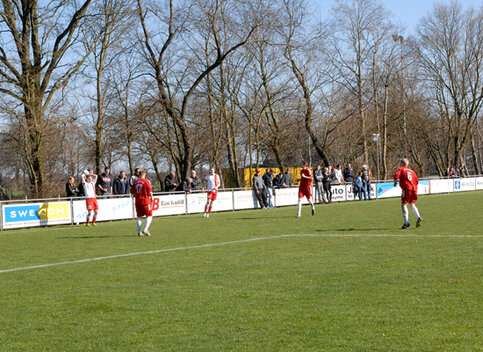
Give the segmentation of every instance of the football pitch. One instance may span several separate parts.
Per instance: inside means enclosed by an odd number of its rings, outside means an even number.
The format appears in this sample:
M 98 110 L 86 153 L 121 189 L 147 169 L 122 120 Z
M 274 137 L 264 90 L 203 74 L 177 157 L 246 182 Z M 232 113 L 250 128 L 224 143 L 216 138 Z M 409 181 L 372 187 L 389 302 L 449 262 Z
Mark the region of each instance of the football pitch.
M 310 216 L 310 206 L 303 206 L 302 218 L 296 219 L 296 207 L 217 213 L 202 219 L 201 214 L 155 218 L 150 229 L 153 237 L 137 237 L 135 220 L 99 223 L 97 227 L 69 226 L 4 231 L 0 233 L 0 351 L 436 351 L 482 351 L 483 313 L 483 191 L 419 197 L 418 206 L 424 220 L 421 228 L 415 228 L 415 216 L 410 209 L 411 228 L 404 230 L 399 199 L 317 205 L 315 216 Z

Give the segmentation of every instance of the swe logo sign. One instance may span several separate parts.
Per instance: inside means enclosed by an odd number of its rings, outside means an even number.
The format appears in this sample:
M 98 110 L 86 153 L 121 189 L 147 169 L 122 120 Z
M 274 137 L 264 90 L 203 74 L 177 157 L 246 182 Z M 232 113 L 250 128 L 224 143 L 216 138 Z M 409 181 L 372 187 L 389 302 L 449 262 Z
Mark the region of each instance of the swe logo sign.
M 3 223 L 6 228 L 20 227 L 26 225 L 38 226 L 42 225 L 64 223 L 70 223 L 70 207 L 68 202 L 62 202 L 60 203 L 41 203 L 14 205 L 8 205 L 3 207 Z

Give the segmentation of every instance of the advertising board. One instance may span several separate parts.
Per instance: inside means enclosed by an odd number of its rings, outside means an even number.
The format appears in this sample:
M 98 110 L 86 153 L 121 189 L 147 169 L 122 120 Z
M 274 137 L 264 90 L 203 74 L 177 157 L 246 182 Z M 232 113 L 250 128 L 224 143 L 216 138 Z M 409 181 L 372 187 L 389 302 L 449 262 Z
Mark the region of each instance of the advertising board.
M 44 203 L 14 204 L 10 205 L 4 205 L 2 208 L 2 216 L 3 228 L 15 228 L 63 224 L 67 224 L 71 223 L 71 215 L 70 202 L 46 202 Z
M 275 189 L 275 205 L 276 207 L 281 206 L 292 205 L 296 205 L 298 202 L 298 188 L 281 188 L 279 189 Z M 308 204 L 307 199 L 303 198 L 302 204 Z
M 172 195 L 153 196 L 153 216 L 177 215 L 186 213 L 186 198 L 185 194 L 170 194 Z
M 97 200 L 99 208 L 98 212 L 97 221 L 103 221 L 127 219 L 131 219 L 134 217 L 133 208 L 133 201 L 129 196 L 124 198 L 102 199 Z M 73 200 L 73 211 L 74 223 L 85 223 L 87 218 L 86 201 L 84 200 Z
M 235 210 L 244 209 L 251 209 L 256 208 L 258 207 L 258 203 L 256 198 L 254 195 L 252 190 L 248 190 L 246 191 L 235 191 L 233 192 L 234 208 Z
M 476 177 L 475 180 L 475 185 L 476 190 L 483 190 L 483 177 Z
M 430 193 L 433 194 L 444 193 L 448 193 L 453 191 L 453 180 L 447 179 L 438 179 L 436 180 L 430 180 Z
M 454 179 L 454 190 L 455 192 L 466 191 L 471 191 L 476 189 L 476 187 L 475 178 L 461 178 L 459 179 Z

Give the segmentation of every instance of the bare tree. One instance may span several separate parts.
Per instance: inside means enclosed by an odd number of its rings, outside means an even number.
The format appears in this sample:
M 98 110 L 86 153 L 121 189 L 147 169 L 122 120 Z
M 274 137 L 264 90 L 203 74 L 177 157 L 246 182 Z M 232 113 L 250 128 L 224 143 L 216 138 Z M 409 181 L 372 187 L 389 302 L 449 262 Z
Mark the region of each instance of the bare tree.
M 141 0 L 138 0 L 138 13 L 142 28 L 143 36 L 142 40 L 145 51 L 145 56 L 153 71 L 153 77 L 156 81 L 161 103 L 167 114 L 174 124 L 180 139 L 180 152 L 177 156 L 177 165 L 183 178 L 189 177 L 193 156 L 193 149 L 189 126 L 189 104 L 194 93 L 200 84 L 212 70 L 220 66 L 229 55 L 247 43 L 256 25 L 249 24 L 240 28 L 236 28 L 236 32 L 224 33 L 240 40 L 234 44 L 230 44 L 227 48 L 223 47 L 225 41 L 220 38 L 218 33 L 214 31 L 212 44 L 213 58 L 209 65 L 195 67 L 193 53 L 183 59 L 179 56 L 176 62 L 177 67 L 170 66 L 170 62 L 175 54 L 171 51 L 177 40 L 185 39 L 187 43 L 196 43 L 196 33 L 189 30 L 189 20 L 200 16 L 214 26 L 219 26 L 222 19 L 219 15 L 220 9 L 228 5 L 234 6 L 234 2 L 226 1 L 210 1 L 195 3 L 191 6 L 186 6 L 184 13 L 180 12 L 185 4 L 176 9 L 172 0 L 169 1 L 169 12 L 165 13 L 160 9 L 152 6 L 145 10 Z M 154 38 L 148 27 L 153 29 L 152 24 L 157 21 L 166 31 L 163 38 Z M 184 67 L 180 75 L 176 75 L 176 70 L 180 67 Z M 196 15 L 192 13 L 191 7 L 197 11 Z M 160 47 L 155 43 L 162 41 Z M 190 75 L 185 75 L 188 71 L 192 71 Z
M 463 12 L 459 3 L 454 1 L 449 5 L 435 4 L 432 12 L 422 20 L 418 30 L 420 38 L 418 45 L 423 73 L 428 85 L 428 91 L 434 114 L 437 118 L 439 134 L 428 130 L 429 149 L 432 149 L 432 155 L 436 158 L 435 162 L 446 168 L 451 165 L 456 166 L 465 161 L 465 150 L 470 142 L 472 133 L 475 129 L 478 114 L 481 110 L 483 99 L 483 8 L 478 11 L 471 9 Z
M 34 0 L 23 2 L 21 7 L 16 0 L 3 0 L 0 9 L 0 25 L 4 30 L 2 34 L 3 39 L 0 49 L 0 91 L 9 97 L 13 105 L 19 107 L 14 112 L 26 134 L 27 152 L 25 156 L 27 163 L 32 195 L 39 198 L 47 193 L 45 142 L 46 133 L 56 122 L 55 117 L 50 115 L 49 109 L 59 90 L 65 87 L 69 81 L 82 65 L 90 52 L 91 46 L 84 51 L 78 51 L 79 30 L 83 25 L 91 0 L 83 1 L 79 7 L 76 1 L 50 2 L 39 7 L 38 2 Z

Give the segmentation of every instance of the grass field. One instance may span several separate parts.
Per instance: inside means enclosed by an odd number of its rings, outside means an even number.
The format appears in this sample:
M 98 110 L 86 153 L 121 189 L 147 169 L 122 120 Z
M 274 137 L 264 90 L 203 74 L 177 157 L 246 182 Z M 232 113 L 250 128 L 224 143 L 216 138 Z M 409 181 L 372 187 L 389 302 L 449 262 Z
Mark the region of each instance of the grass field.
M 304 207 L 301 219 L 295 219 L 296 207 L 220 213 L 215 213 L 207 220 L 198 215 L 155 218 L 151 227 L 152 238 L 136 237 L 135 221 L 101 223 L 95 228 L 73 226 L 5 231 L 0 233 L 0 351 L 438 351 L 482 351 L 483 313 L 483 191 L 420 197 L 418 204 L 424 220 L 421 228 L 399 229 L 403 222 L 398 199 L 319 205 L 315 216 L 310 216 L 310 207 Z M 63 262 L 59 265 L 7 272 L 8 269 Z M 78 260 L 114 256 L 82 262 Z M 416 223 L 411 211 L 412 227 Z

